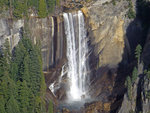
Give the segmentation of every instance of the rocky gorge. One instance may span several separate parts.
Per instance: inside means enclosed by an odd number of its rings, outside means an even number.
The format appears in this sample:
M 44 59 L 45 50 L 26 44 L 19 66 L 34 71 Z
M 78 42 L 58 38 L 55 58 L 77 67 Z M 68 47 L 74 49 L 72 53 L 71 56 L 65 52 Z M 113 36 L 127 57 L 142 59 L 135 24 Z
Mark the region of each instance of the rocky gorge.
M 49 100 L 52 100 L 54 105 L 54 112 L 71 113 L 131 113 L 131 111 L 139 113 L 139 112 L 146 113 L 150 112 L 150 107 L 149 98 L 147 98 L 145 92 L 149 92 L 149 78 L 147 78 L 148 73 L 144 76 L 144 69 L 149 66 L 149 31 L 147 26 L 147 30 L 143 31 L 143 20 L 137 16 L 135 19 L 130 19 L 127 17 L 128 7 L 128 1 L 124 0 L 116 1 L 114 5 L 112 0 L 94 0 L 87 3 L 80 1 L 74 1 L 74 2 L 67 0 L 68 4 L 62 5 L 62 10 L 56 13 L 45 18 L 37 18 L 35 14 L 30 14 L 29 19 L 25 19 L 15 20 L 6 15 L 6 16 L 0 18 L 0 46 L 4 43 L 5 39 L 9 39 L 10 45 L 12 50 L 17 45 L 19 41 L 22 36 L 22 30 L 26 27 L 28 28 L 31 35 L 31 38 L 34 44 L 38 43 L 40 40 L 41 46 L 43 65 L 43 71 L 45 76 L 45 80 L 47 87 L 46 91 L 45 100 L 47 105 L 49 104 Z M 89 64 L 90 72 L 89 79 L 90 77 L 88 93 L 92 99 L 86 102 L 82 105 L 80 109 L 73 107 L 73 108 L 67 105 L 63 106 L 62 105 L 67 98 L 66 89 L 67 91 L 68 87 L 67 83 L 68 79 L 66 72 L 67 58 L 66 54 L 67 50 L 67 43 L 65 31 L 64 27 L 65 27 L 63 15 L 64 12 L 68 12 L 73 13 L 78 12 L 76 11 L 81 10 L 84 16 L 85 22 L 85 27 L 87 31 L 86 35 L 88 39 L 87 43 L 89 48 Z M 127 76 L 131 75 L 133 68 L 136 64 L 136 60 L 134 57 L 134 52 L 136 47 L 139 43 L 143 46 L 142 61 L 145 62 L 138 65 L 138 74 L 139 76 L 136 81 L 132 86 L 133 91 L 132 95 L 133 99 L 128 101 L 127 94 L 127 90 L 125 86 L 125 81 Z M 132 1 L 134 11 L 138 13 L 136 4 L 136 1 Z M 62 73 L 63 73 L 63 77 L 60 79 Z M 56 89 L 53 92 L 52 89 Z

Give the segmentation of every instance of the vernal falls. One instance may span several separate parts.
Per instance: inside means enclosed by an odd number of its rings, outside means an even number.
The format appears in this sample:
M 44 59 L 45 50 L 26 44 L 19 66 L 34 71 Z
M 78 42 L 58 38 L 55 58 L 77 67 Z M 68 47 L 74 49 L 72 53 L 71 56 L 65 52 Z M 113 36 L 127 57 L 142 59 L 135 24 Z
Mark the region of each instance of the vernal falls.
M 63 98 L 64 99 L 60 98 L 59 105 L 60 109 L 64 107 L 66 108 L 73 109 L 79 108 L 84 105 L 84 103 L 90 100 L 91 100 L 89 93 L 90 74 L 89 61 L 89 57 L 88 57 L 90 53 L 88 48 L 88 42 L 87 31 L 85 25 L 84 15 L 83 15 L 82 11 L 78 10 L 80 11 L 68 13 L 63 13 L 64 27 L 64 34 L 65 34 L 63 38 L 66 40 L 66 55 L 67 61 L 62 67 L 61 73 L 60 74 L 58 80 L 53 82 L 49 87 L 49 88 L 56 98 L 60 96 L 57 95 L 62 95 L 58 92 L 66 92 L 64 93 L 63 94 Z M 65 81 L 64 83 L 64 79 L 65 77 Z
M 88 41 L 86 36 L 87 34 L 85 27 L 83 12 L 79 11 L 78 12 L 74 14 L 70 13 L 64 13 L 63 15 L 64 19 L 65 31 L 67 43 L 67 58 L 68 62 L 67 69 L 67 75 L 69 78 L 69 85 L 70 87 L 68 92 L 67 93 L 68 99 L 71 101 L 80 101 L 81 99 L 85 99 L 89 97 L 88 93 L 87 95 L 89 76 L 88 74 L 89 70 L 89 66 L 87 57 L 88 55 L 88 48 L 87 41 Z

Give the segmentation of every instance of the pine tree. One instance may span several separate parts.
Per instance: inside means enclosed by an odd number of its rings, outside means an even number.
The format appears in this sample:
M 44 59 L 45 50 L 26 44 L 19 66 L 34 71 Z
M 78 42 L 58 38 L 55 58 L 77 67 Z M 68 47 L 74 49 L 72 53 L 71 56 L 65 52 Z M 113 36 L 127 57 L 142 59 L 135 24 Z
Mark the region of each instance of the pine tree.
M 0 0 L 0 10 L 2 11 L 7 9 L 9 5 L 9 1 L 7 0 Z
M 42 113 L 44 111 L 40 108 L 42 108 L 42 101 L 40 97 L 38 95 L 35 99 L 35 107 L 34 112 L 37 113 Z
M 136 67 L 134 67 L 132 74 L 132 83 L 134 83 L 138 76 L 138 71 Z
M 38 14 L 40 18 L 43 18 L 47 16 L 47 13 L 46 4 L 45 0 L 39 0 L 39 7 Z
M 10 67 L 9 65 L 11 61 L 10 62 L 10 57 L 11 57 L 9 43 L 7 39 L 4 44 L 4 48 L 3 46 L 0 56 L 0 65 L 1 67 L 0 71 L 1 69 L 0 73 L 2 71 L 3 74 L 0 75 L 3 75 L 5 74 L 5 72 L 9 73 Z
M 19 109 L 18 103 L 13 96 L 14 95 L 11 95 L 7 103 L 6 102 L 6 107 L 7 113 L 19 113 L 20 112 Z
M 47 0 L 47 4 L 48 10 L 51 14 L 54 10 L 55 8 L 55 0 Z
M 35 103 L 35 98 L 31 90 L 31 89 L 28 90 L 29 96 L 29 105 L 28 109 L 29 113 L 34 113 Z
M 127 90 L 127 94 L 130 101 L 132 97 L 132 85 L 131 78 L 128 76 L 126 80 Z
M 37 45 L 33 45 L 31 40 L 28 38 L 23 38 L 18 44 L 14 50 L 14 54 L 12 55 L 11 55 L 8 41 L 6 41 L 5 45 L 0 52 L 0 103 L 0 113 L 20 113 L 18 112 L 27 113 L 40 113 L 45 112 L 45 103 L 43 98 L 45 93 L 46 87 L 44 77 L 42 70 L 42 63 L 40 47 Z
M 22 18 L 25 13 L 26 16 L 27 13 L 27 9 L 28 11 L 27 7 L 28 9 L 27 4 L 27 0 L 14 0 L 14 9 L 13 14 L 15 18 Z
M 36 8 L 34 9 L 38 10 L 38 4 L 39 0 L 28 0 L 28 6 L 32 8 Z
M 139 44 L 138 44 L 135 51 L 135 57 L 137 58 L 138 64 L 139 66 L 140 61 L 140 57 L 142 49 L 141 45 Z
M 11 72 L 13 75 L 11 76 L 14 76 L 15 81 L 17 81 L 23 79 L 22 75 L 23 77 L 24 65 L 23 66 L 24 57 L 25 57 L 27 53 L 26 54 L 26 50 L 21 40 L 18 45 L 15 49 L 14 54 L 12 60 L 12 66 L 16 66 L 15 67 L 11 67 L 12 69 L 11 68 Z
M 6 113 L 5 108 L 5 104 L 4 97 L 2 96 L 0 96 L 0 113 Z
M 3 53 L 0 53 L 0 77 L 4 76 L 4 72 L 7 71 L 5 69 L 7 65 L 6 64 L 6 59 L 3 55 Z
M 19 107 L 21 112 L 24 113 L 28 113 L 29 102 L 29 98 L 28 89 L 25 81 L 22 82 L 18 80 L 17 85 L 17 91 L 18 95 L 17 93 L 17 99 L 19 103 Z
M 29 62 L 29 56 L 27 56 L 29 55 L 25 56 L 23 63 L 23 72 L 22 79 L 26 81 L 27 82 L 27 86 L 30 87 L 30 81 L 29 68 L 29 64 L 28 66 Z
M 4 100 L 5 109 L 7 113 L 10 113 L 11 110 L 16 107 L 16 109 L 13 110 L 12 113 L 17 113 L 18 109 L 17 110 L 17 103 L 14 97 L 15 95 L 16 97 L 16 86 L 14 81 L 10 79 L 9 75 L 5 73 L 6 75 L 5 74 L 2 78 L 1 76 L 1 80 L 0 87 L 1 85 L 0 90 L 0 96 L 2 96 Z M 2 100 L 0 100 L 0 101 L 4 101 Z M 14 107 L 13 105 L 14 103 Z
M 53 104 L 51 100 L 50 99 L 48 109 L 48 113 L 53 113 Z
M 60 0 L 56 0 L 56 5 L 59 6 L 60 6 Z
M 10 78 L 15 81 L 16 81 L 18 77 L 17 73 L 18 75 L 18 66 L 16 62 L 11 62 L 10 66 L 11 64 L 10 69 Z

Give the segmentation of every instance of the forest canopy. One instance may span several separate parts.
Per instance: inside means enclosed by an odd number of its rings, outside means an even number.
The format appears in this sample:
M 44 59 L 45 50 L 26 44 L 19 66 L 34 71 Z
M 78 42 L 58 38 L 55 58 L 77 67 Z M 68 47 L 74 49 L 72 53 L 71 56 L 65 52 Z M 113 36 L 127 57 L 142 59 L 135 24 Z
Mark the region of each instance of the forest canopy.
M 1 47 L 0 54 L 0 113 L 42 113 L 46 111 L 45 107 L 44 96 L 46 88 L 44 77 L 42 70 L 42 61 L 40 48 L 38 44 L 33 44 L 31 40 L 28 37 L 24 36 L 23 37 L 18 44 L 14 49 L 12 53 L 10 51 L 9 42 L 7 39 L 3 47 Z
M 60 3 L 60 0 L 0 0 L 0 12 L 5 11 L 3 10 L 7 10 L 9 9 L 11 13 L 12 11 L 12 16 L 18 19 L 22 18 L 23 16 L 27 16 L 29 11 L 29 9 L 31 9 L 35 10 L 39 17 L 42 18 L 46 17 L 48 13 L 52 13 L 57 5 L 58 7 Z

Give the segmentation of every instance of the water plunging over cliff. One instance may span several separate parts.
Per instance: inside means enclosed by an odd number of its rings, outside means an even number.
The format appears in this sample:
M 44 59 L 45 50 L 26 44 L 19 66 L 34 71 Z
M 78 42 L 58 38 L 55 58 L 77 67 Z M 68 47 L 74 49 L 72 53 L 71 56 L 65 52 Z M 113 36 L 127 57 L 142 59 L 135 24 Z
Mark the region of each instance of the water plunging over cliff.
M 88 84 L 88 79 L 89 75 L 88 74 L 89 70 L 87 54 L 88 54 L 88 48 L 86 35 L 87 33 L 85 27 L 83 12 L 79 11 L 78 12 L 74 14 L 70 13 L 65 13 L 63 14 L 64 20 L 65 31 L 67 43 L 67 54 L 68 64 L 67 71 L 67 75 L 69 79 L 69 86 L 70 88 L 68 92 L 68 96 L 69 100 L 78 101 L 82 99 L 83 98 L 87 98 L 87 91 L 88 87 L 87 82 Z

